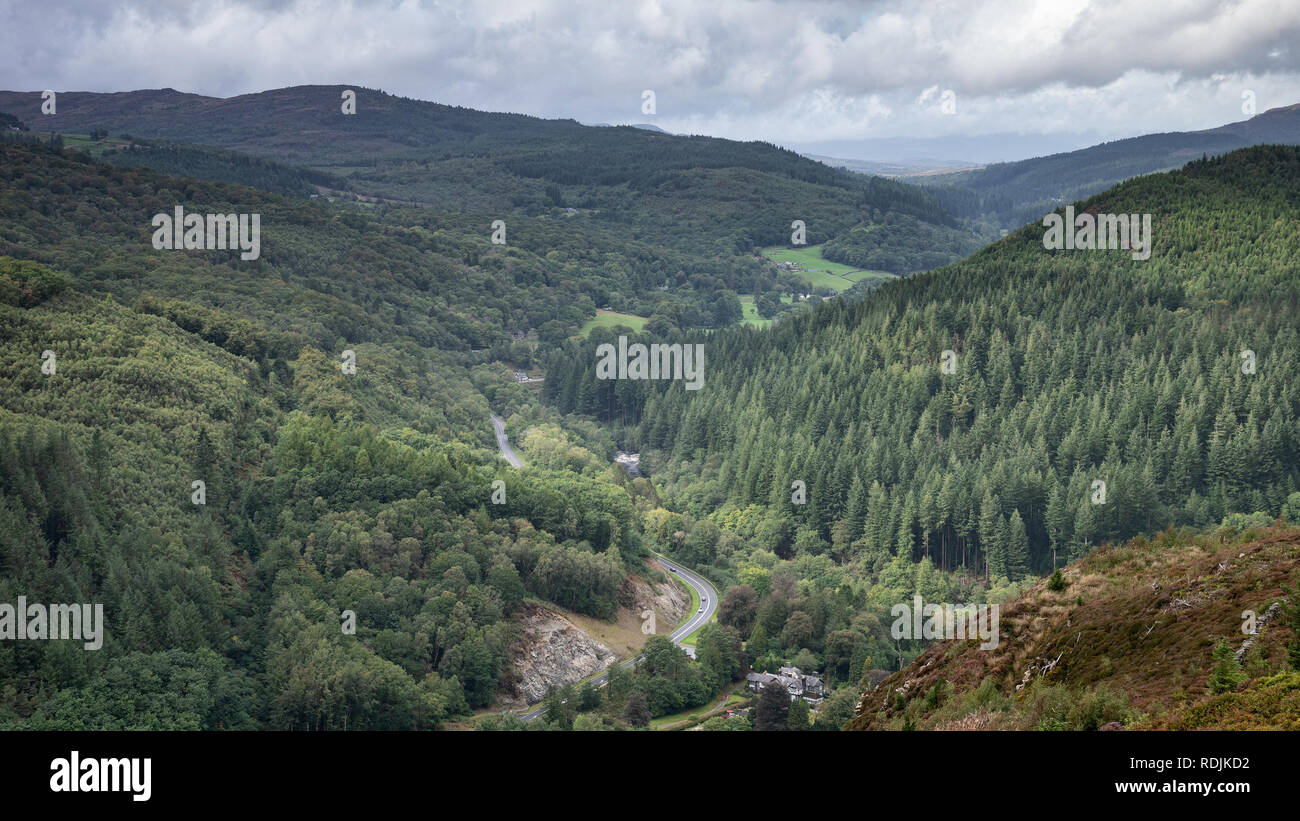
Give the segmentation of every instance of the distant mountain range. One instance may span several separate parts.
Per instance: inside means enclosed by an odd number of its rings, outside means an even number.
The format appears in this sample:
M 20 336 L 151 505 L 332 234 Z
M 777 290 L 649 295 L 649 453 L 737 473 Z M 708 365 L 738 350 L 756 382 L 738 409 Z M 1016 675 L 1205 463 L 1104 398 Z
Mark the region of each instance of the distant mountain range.
M 851 159 L 815 154 L 803 155 L 835 168 L 841 168 L 858 173 L 894 177 L 902 177 L 967 170 L 982 167 L 977 163 L 928 159 L 920 159 L 906 163 L 896 162 L 885 162 Z
M 821 243 L 880 214 L 895 212 L 948 228 L 956 224 L 931 191 L 833 168 L 772 144 L 670 134 L 644 123 L 629 127 L 590 127 L 571 120 L 551 120 L 509 113 L 493 113 L 417 100 L 352 86 L 298 86 L 221 99 L 166 89 L 111 93 L 63 92 L 57 96 L 57 114 L 42 116 L 40 93 L 0 91 L 0 112 L 11 113 L 36 133 L 85 134 L 104 130 L 110 135 L 220 148 L 328 174 L 357 195 L 490 216 L 562 214 L 631 234 L 629 238 L 653 242 L 717 259 L 719 253 L 749 256 L 753 248 L 790 242 L 793 220 L 805 222 L 808 245 Z M 347 92 L 355 93 L 355 115 L 342 112 Z M 250 175 L 232 167 L 232 181 L 250 182 Z M 174 161 L 159 170 L 180 172 Z
M 1038 218 L 1059 206 L 1086 198 L 1130 177 L 1178 168 L 1203 156 L 1218 156 L 1240 148 L 1269 143 L 1300 144 L 1300 104 L 1266 110 L 1250 119 L 1200 131 L 1160 133 L 1102 143 L 1088 148 L 1008 163 L 996 163 L 977 170 L 915 178 L 910 181 L 926 185 L 956 187 L 943 198 L 953 212 L 970 217 L 985 215 L 994 217 L 1004 228 L 1013 228 Z
M 698 253 L 746 253 L 754 247 L 788 242 L 793 219 L 805 221 L 811 245 L 881 222 L 891 212 L 947 229 L 964 220 L 980 237 L 1023 225 L 1062 205 L 1086 198 L 1130 177 L 1177 168 L 1191 160 L 1263 143 L 1300 143 L 1300 104 L 1272 109 L 1247 120 L 1200 131 L 1151 134 L 1023 160 L 972 168 L 976 157 L 946 161 L 956 144 L 947 139 L 867 141 L 888 159 L 851 159 L 854 141 L 818 143 L 826 150 L 805 156 L 769 143 L 674 135 L 648 123 L 614 127 L 449 106 L 350 86 L 298 86 L 221 99 L 166 89 L 111 93 L 64 92 L 57 97 L 57 115 L 42 115 L 40 93 L 0 91 L 0 108 L 36 133 L 88 134 L 92 131 L 219 148 L 285 163 L 322 176 L 313 182 L 389 202 L 419 204 L 470 212 L 542 214 L 559 207 L 605 225 L 635 226 L 635 237 Z M 973 139 L 1012 153 L 1059 139 L 1000 135 Z M 221 163 L 230 165 L 228 180 L 246 182 L 249 174 L 233 158 L 204 157 L 208 178 L 222 179 Z M 154 166 L 173 173 L 200 163 L 160 157 Z M 876 258 L 878 247 L 854 248 L 853 259 Z M 356 94 L 356 114 L 341 112 L 347 92 Z M 934 238 L 932 230 L 909 223 L 909 235 Z M 881 176 L 905 177 L 910 186 L 887 183 Z
M 907 165 L 921 165 L 956 167 L 1010 161 L 1079 149 L 1100 142 L 1100 135 L 1095 130 L 1076 133 L 1054 134 L 1025 134 L 953 135 L 937 137 L 898 137 L 831 140 L 787 143 L 788 147 L 808 155 L 815 154 L 863 161 Z

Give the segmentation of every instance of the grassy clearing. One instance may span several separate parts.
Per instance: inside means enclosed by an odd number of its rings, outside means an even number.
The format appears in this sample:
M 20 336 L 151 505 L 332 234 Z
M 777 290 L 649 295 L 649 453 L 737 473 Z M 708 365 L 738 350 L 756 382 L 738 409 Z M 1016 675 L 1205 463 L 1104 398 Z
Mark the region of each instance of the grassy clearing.
M 767 258 L 775 262 L 792 262 L 807 270 L 815 270 L 842 277 L 859 270 L 847 265 L 827 260 L 822 257 L 822 245 L 815 245 L 796 248 L 789 248 L 781 246 L 775 246 L 763 249 L 762 253 Z
M 588 635 L 611 649 L 621 660 L 639 654 L 648 636 L 641 632 L 641 622 L 638 611 L 628 608 L 620 608 L 615 623 L 572 612 L 563 611 L 566 617 Z M 661 625 L 656 625 L 660 634 L 670 632 Z
M 841 292 L 848 290 L 854 284 L 865 279 L 889 279 L 894 277 L 887 272 L 856 269 L 850 266 L 827 260 L 822 257 L 822 245 L 800 248 L 788 248 L 777 246 L 763 249 L 762 253 L 764 257 L 775 262 L 791 262 L 797 264 L 801 270 L 795 272 L 808 280 L 813 287 L 821 286 L 835 289 Z
M 763 328 L 771 324 L 772 320 L 761 317 L 758 313 L 753 295 L 749 296 L 742 296 L 739 298 L 742 306 L 742 313 L 743 317 L 740 324 L 755 327 Z
M 693 726 L 737 703 L 746 700 L 736 696 L 734 692 L 735 684 L 731 684 L 726 687 L 723 692 L 710 699 L 709 703 L 691 708 L 678 713 L 651 720 L 649 727 L 652 730 L 682 729 L 689 726 Z
M 740 324 L 754 327 L 763 328 L 772 324 L 772 320 L 762 317 L 757 310 L 755 299 L 752 295 L 738 297 L 742 305 L 743 317 Z M 781 301 L 786 304 L 792 303 L 793 299 L 789 296 L 782 296 Z
M 129 141 L 113 137 L 108 137 L 101 140 L 94 140 L 87 134 L 78 134 L 60 133 L 65 148 L 75 148 L 86 152 L 92 156 L 98 158 L 106 151 L 110 149 L 120 149 L 129 147 Z
M 598 309 L 596 316 L 587 320 L 584 324 L 580 332 L 583 337 L 587 336 L 595 327 L 611 328 L 621 325 L 626 326 L 637 332 L 641 331 L 647 322 L 647 318 L 629 314 Z

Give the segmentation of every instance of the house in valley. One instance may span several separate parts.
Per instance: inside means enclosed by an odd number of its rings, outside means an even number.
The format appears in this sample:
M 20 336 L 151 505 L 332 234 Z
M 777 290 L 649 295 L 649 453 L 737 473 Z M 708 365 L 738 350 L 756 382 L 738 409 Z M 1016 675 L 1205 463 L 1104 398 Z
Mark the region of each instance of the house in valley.
M 827 689 L 823 681 L 816 675 L 803 673 L 799 668 L 792 666 L 780 667 L 777 674 L 758 672 L 751 672 L 745 677 L 750 690 L 759 691 L 771 681 L 778 681 L 786 691 L 792 701 L 801 698 L 812 704 L 819 703 L 827 693 Z

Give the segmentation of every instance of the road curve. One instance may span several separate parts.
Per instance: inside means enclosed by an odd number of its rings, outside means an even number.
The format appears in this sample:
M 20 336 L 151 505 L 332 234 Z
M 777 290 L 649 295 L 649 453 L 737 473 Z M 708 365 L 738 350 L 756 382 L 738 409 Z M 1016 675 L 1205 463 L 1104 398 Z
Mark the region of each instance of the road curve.
M 504 420 L 494 414 L 490 413 L 490 417 L 494 427 L 497 440 L 502 455 L 514 468 L 520 468 L 524 465 L 512 448 L 505 433 L 505 425 Z
M 718 607 L 718 594 L 712 584 L 700 575 L 682 568 L 676 561 L 655 553 L 665 571 L 676 577 L 693 589 L 700 598 L 702 610 L 691 614 L 687 621 L 670 633 L 670 639 L 680 646 L 682 641 L 708 622 Z M 545 710 L 545 705 L 538 705 L 532 710 L 519 716 L 522 721 L 529 722 L 541 716 Z M 619 663 L 619 666 L 626 669 L 633 667 L 642 656 L 638 655 Z M 608 678 L 607 672 L 589 680 L 598 687 L 604 686 Z

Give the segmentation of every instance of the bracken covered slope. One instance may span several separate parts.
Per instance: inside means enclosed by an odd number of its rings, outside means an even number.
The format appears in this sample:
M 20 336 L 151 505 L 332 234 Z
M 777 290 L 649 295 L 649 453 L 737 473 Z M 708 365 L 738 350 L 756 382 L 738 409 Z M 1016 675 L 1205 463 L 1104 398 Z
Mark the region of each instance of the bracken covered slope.
M 1142 729 L 1300 729 L 1300 675 L 1288 669 L 1285 644 L 1296 638 L 1278 606 L 1254 638 L 1243 634 L 1243 612 L 1250 610 L 1263 619 L 1295 582 L 1300 558 L 1300 530 L 1278 523 L 1264 530 L 1223 528 L 1207 534 L 1167 531 L 1149 542 L 1144 537 L 1097 550 L 1062 570 L 1066 588 L 1053 592 L 1045 580 L 1001 609 L 999 646 L 982 651 L 977 641 L 936 641 L 910 665 L 864 693 L 858 713 L 848 729 L 1095 729 L 1103 726 Z M 1240 660 L 1242 682 L 1214 693 L 1215 647 L 1221 638 Z

